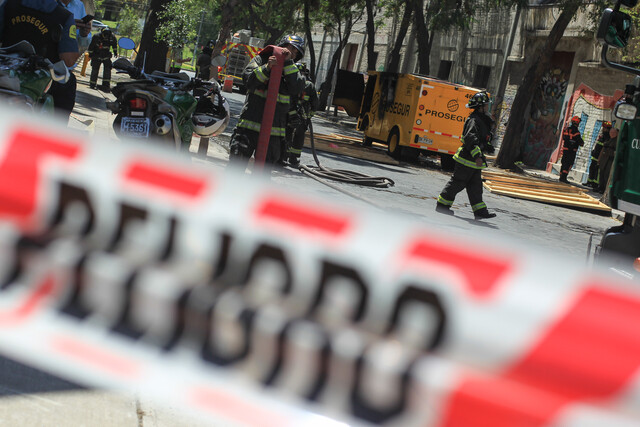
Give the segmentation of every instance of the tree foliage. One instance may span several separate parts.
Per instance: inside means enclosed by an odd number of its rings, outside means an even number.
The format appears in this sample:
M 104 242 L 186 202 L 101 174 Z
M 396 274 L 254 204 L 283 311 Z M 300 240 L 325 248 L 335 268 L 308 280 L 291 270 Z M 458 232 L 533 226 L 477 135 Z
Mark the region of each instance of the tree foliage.
M 632 64 L 635 66 L 640 66 L 640 4 L 633 8 L 625 11 L 627 13 L 631 16 L 632 24 L 631 33 L 632 35 L 626 48 L 621 50 L 621 60 L 626 63 Z
M 134 40 L 137 44 L 140 40 L 142 29 L 140 25 L 140 16 L 144 9 L 144 5 L 140 3 L 133 3 L 135 4 L 125 6 L 122 10 L 119 16 L 119 24 L 118 31 L 120 35 L 128 37 Z
M 197 0 L 173 0 L 163 6 L 161 11 L 157 12 L 160 23 L 156 29 L 155 36 L 156 41 L 163 41 L 168 45 L 172 47 L 182 47 L 190 41 L 195 39 L 202 12 L 201 6 Z

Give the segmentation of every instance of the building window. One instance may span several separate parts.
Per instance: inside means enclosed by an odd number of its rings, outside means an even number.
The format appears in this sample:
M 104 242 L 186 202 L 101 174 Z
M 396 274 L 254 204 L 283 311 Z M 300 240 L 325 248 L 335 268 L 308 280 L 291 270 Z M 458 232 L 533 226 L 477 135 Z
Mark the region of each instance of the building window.
M 472 86 L 478 88 L 487 88 L 488 86 L 491 69 L 491 67 L 477 65 L 476 70 L 473 81 Z
M 452 61 L 441 60 L 439 66 L 437 74 L 437 77 L 442 80 L 448 80 L 449 78 L 452 66 Z

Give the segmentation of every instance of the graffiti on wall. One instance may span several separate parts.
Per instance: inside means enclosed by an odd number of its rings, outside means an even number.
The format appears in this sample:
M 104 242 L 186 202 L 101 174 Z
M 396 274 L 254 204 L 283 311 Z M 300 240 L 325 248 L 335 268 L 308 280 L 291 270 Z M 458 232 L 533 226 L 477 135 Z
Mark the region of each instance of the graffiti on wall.
M 586 178 L 590 165 L 590 153 L 601 131 L 603 121 L 608 121 L 612 119 L 612 110 L 616 103 L 623 95 L 623 90 L 618 90 L 611 96 L 604 95 L 596 92 L 587 85 L 582 84 L 574 91 L 568 106 L 562 127 L 567 127 L 572 116 L 577 116 L 581 117 L 581 122 L 579 128 L 583 138 L 585 145 L 579 149 L 576 158 L 573 168 L 574 173 L 583 175 L 582 182 L 586 182 Z M 550 158 L 546 170 L 551 170 L 552 164 L 560 161 L 561 155 L 561 146 L 562 140 L 558 136 L 555 149 Z
M 566 52 L 555 52 L 552 61 L 552 66 L 543 77 L 534 95 L 525 131 L 525 141 L 523 155 L 523 160 L 525 164 L 538 168 L 544 168 L 557 145 L 558 136 L 562 129 L 559 125 L 563 109 L 563 104 L 566 92 L 574 54 Z

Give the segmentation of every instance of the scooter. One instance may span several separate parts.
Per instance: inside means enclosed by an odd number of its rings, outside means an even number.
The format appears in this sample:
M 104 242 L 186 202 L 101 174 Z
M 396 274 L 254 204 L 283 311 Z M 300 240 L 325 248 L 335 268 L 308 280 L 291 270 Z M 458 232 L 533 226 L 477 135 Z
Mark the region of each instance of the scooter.
M 218 82 L 190 78 L 186 73 L 165 73 L 157 71 L 147 75 L 142 68 L 136 67 L 125 58 L 117 58 L 112 65 L 119 72 L 126 73 L 135 80 L 116 84 L 112 92 L 117 100 L 107 103 L 107 108 L 117 115 L 113 123 L 113 128 L 117 135 L 131 138 L 152 139 L 166 145 L 170 145 L 179 151 L 188 151 L 194 133 L 203 138 L 208 138 L 222 133 L 228 125 L 230 116 L 229 104 L 221 94 Z
M 53 114 L 54 108 L 53 98 L 47 93 L 54 81 L 65 83 L 69 78 L 69 71 L 63 61 L 53 63 L 49 60 L 36 54 L 34 47 L 26 40 L 11 46 L 0 48 L 0 99 L 12 108 L 22 109 L 31 112 L 40 112 L 46 114 Z

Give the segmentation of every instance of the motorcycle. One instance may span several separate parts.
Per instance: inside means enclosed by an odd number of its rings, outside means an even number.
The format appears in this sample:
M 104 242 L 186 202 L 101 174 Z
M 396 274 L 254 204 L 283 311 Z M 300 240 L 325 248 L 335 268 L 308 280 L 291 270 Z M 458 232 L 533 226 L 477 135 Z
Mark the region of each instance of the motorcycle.
M 65 83 L 69 78 L 69 71 L 63 61 L 53 63 L 49 60 L 36 54 L 34 47 L 28 41 L 22 41 L 14 45 L 0 48 L 0 98 L 12 108 L 22 109 L 31 112 L 39 112 L 47 114 L 53 114 L 54 108 L 53 98 L 47 93 L 54 81 Z
M 113 128 L 117 135 L 143 139 L 150 139 L 155 136 L 156 141 L 173 146 L 178 150 L 188 151 L 194 133 L 203 139 L 218 135 L 224 131 L 229 123 L 230 113 L 228 101 L 221 94 L 218 82 L 190 78 L 186 73 L 167 73 L 156 71 L 146 75 L 142 68 L 135 67 L 127 58 L 117 58 L 112 65 L 118 72 L 126 73 L 135 80 L 117 83 L 112 92 L 117 100 L 107 103 L 107 108 L 117 115 L 113 123 Z

